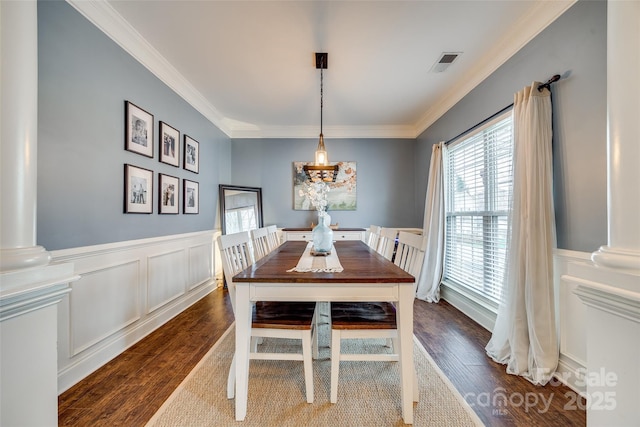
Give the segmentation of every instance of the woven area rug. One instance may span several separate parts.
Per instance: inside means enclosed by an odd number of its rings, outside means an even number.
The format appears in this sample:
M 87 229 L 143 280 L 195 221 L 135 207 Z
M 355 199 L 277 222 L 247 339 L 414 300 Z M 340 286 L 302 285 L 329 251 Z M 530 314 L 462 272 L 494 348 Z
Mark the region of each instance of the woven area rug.
M 235 422 L 234 401 L 226 398 L 226 379 L 234 351 L 235 323 L 225 333 L 167 400 L 148 423 L 148 427 L 205 426 L 278 426 L 348 426 L 359 427 L 402 426 L 398 364 L 393 362 L 342 362 L 340 369 L 338 400 L 336 404 L 329 403 L 330 385 L 329 333 L 327 324 L 320 327 L 320 358 L 313 361 L 314 377 L 314 404 L 306 403 L 302 361 L 268 361 L 252 360 L 250 364 L 247 418 L 242 422 Z M 480 420 L 414 337 L 414 356 L 419 386 L 419 402 L 414 403 L 414 426 L 482 426 Z M 385 340 L 343 340 L 343 352 L 364 352 L 366 348 L 379 352 L 384 349 Z M 282 350 L 283 343 L 291 352 L 299 350 L 299 341 L 266 339 L 261 346 L 266 352 L 276 341 Z

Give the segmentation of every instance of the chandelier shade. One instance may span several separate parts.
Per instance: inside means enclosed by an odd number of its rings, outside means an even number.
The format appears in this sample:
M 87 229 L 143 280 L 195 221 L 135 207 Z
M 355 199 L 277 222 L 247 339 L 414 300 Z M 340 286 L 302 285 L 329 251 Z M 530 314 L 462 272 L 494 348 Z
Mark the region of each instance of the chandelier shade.
M 329 165 L 328 157 L 324 141 L 324 137 L 322 131 L 323 119 L 322 121 L 323 107 L 323 70 L 327 69 L 328 57 L 328 53 L 316 53 L 316 68 L 320 70 L 320 132 L 318 146 L 315 153 L 315 160 L 313 165 L 304 165 L 303 169 L 308 179 L 313 182 L 335 182 L 339 169 L 338 165 Z

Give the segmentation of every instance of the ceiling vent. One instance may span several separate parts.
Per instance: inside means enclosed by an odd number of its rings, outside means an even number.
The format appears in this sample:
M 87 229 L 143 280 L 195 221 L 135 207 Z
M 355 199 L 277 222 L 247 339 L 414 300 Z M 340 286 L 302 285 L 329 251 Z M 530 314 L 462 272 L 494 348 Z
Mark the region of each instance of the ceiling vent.
M 440 73 L 445 71 L 459 56 L 463 52 L 444 52 L 436 63 L 431 68 L 430 72 L 436 73 Z

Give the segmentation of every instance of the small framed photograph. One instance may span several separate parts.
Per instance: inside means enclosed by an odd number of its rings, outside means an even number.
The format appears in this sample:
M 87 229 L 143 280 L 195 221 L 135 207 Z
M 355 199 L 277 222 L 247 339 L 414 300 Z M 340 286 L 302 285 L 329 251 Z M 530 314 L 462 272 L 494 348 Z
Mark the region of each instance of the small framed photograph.
M 197 173 L 199 173 L 199 143 L 193 139 L 186 135 L 184 137 L 184 169 Z
M 184 190 L 184 200 L 183 213 L 188 214 L 199 214 L 199 184 L 196 182 L 184 179 L 183 178 Z
M 152 196 L 153 194 L 153 171 L 128 164 L 125 164 L 124 195 L 124 213 L 145 213 L 149 214 L 153 212 Z
M 180 132 L 176 129 L 164 122 L 160 121 L 159 124 L 159 136 L 160 154 L 159 158 L 160 162 L 166 163 L 179 168 L 179 150 Z
M 159 174 L 159 214 L 179 214 L 179 178 L 163 174 Z
M 153 143 L 154 119 L 153 115 L 142 109 L 129 101 L 125 101 L 125 114 L 126 118 L 125 133 L 125 149 L 145 156 L 153 158 L 154 154 Z

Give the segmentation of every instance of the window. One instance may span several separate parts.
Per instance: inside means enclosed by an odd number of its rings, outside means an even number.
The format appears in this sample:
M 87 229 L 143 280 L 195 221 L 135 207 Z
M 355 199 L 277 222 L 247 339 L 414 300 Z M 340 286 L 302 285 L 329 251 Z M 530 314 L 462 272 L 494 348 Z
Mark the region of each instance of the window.
M 444 281 L 470 291 L 484 301 L 495 307 L 500 301 L 505 268 L 505 262 L 509 223 L 509 210 L 512 191 L 512 130 L 512 114 L 508 112 L 497 117 L 478 129 L 447 146 L 444 165 L 445 181 L 445 213 L 446 217 Z

